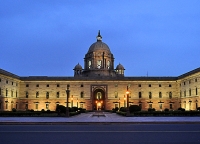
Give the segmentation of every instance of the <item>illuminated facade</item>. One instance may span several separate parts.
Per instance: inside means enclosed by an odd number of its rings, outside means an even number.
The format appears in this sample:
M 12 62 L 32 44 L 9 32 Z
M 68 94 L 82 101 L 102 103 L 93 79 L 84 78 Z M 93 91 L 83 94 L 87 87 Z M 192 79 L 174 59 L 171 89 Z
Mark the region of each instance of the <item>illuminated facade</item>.
M 147 110 L 149 108 L 154 108 L 157 110 L 163 110 L 166 108 L 173 110 L 175 110 L 181 107 L 187 110 L 194 110 L 199 106 L 200 102 L 199 96 L 200 92 L 200 68 L 198 68 L 182 75 L 175 77 L 125 77 L 124 74 L 125 68 L 120 64 L 114 67 L 114 57 L 109 48 L 108 45 L 102 42 L 102 38 L 99 31 L 97 38 L 97 41 L 90 46 L 88 51 L 85 55 L 84 62 L 84 68 L 78 63 L 74 68 L 74 77 L 59 77 L 37 76 L 24 77 L 13 74 L 4 70 L 0 69 L 0 111 L 12 110 L 13 107 L 19 110 L 33 109 L 35 111 L 43 109 L 55 110 L 57 104 L 66 106 L 66 89 L 68 85 L 70 89 L 69 107 L 75 106 L 85 108 L 88 110 L 94 110 L 105 109 L 109 110 L 115 107 L 123 107 L 127 105 L 126 89 L 128 85 L 129 93 L 129 105 L 139 105 L 143 110 Z

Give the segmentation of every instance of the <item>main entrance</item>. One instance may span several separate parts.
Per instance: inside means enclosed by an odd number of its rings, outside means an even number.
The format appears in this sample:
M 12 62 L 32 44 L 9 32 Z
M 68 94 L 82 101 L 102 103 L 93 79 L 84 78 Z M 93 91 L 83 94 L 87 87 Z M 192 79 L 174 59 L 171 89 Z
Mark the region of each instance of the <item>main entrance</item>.
M 105 92 L 101 89 L 96 89 L 93 93 L 93 110 L 104 110 L 105 108 Z

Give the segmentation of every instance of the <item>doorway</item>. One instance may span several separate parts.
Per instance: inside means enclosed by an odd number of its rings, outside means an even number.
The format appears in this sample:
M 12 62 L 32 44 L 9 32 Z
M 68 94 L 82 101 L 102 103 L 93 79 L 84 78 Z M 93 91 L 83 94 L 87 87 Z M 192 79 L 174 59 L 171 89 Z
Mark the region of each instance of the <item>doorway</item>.
M 99 110 L 97 111 L 105 110 L 105 94 L 104 90 L 100 89 L 96 89 L 93 93 L 93 110 Z

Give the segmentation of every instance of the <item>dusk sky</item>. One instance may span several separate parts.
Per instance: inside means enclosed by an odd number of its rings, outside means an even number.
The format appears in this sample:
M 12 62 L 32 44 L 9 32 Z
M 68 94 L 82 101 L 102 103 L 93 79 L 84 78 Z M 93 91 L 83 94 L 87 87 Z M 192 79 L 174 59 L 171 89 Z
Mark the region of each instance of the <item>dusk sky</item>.
M 200 67 L 200 0 L 128 0 L 124 1 L 112 0 L 86 0 L 16 0 L 0 0 L 0 68 L 20 76 L 73 76 L 73 69 L 76 64 L 80 63 L 83 67 L 84 57 L 92 43 L 96 42 L 96 38 L 99 29 L 103 38 L 102 41 L 108 45 L 115 58 L 115 68 L 120 62 L 125 68 L 125 76 L 148 76 L 165 76 L 177 76 Z

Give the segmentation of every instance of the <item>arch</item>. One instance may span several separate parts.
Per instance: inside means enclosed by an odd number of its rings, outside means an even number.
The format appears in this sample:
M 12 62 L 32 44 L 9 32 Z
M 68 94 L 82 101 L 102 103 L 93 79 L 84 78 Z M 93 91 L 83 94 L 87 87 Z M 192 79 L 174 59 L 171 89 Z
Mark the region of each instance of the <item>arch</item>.
M 105 101 L 106 97 L 106 94 L 104 89 L 100 87 L 98 87 L 94 89 L 92 95 L 92 102 L 93 110 L 105 110 L 106 105 Z

